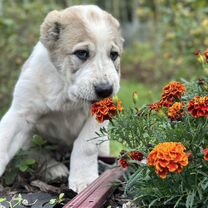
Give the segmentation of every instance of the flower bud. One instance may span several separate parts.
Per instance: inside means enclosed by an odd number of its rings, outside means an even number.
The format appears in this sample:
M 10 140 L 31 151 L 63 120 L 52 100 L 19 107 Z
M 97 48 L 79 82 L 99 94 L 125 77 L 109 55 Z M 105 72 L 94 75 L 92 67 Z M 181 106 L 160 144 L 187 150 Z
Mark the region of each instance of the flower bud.
M 198 54 L 198 60 L 201 64 L 205 63 L 206 59 L 205 61 L 205 57 L 200 54 L 199 56 Z
M 138 100 L 138 93 L 137 92 L 133 92 L 133 96 L 132 94 L 133 100 L 133 104 L 134 102 L 135 106 Z

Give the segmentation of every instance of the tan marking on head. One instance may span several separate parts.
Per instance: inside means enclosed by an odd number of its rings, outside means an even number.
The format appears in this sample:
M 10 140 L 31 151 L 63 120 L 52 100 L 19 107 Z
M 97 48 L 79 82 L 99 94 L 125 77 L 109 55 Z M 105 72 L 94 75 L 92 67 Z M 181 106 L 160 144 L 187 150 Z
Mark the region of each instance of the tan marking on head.
M 59 12 L 57 11 L 53 11 L 48 14 L 45 19 L 42 25 L 41 26 L 41 35 L 40 39 L 43 44 L 49 49 L 53 49 L 61 43 L 64 42 L 65 44 L 69 42 L 70 41 L 72 45 L 75 44 L 80 41 L 85 34 L 86 36 L 86 31 L 84 22 L 81 20 L 80 15 L 77 10 L 67 9 Z
M 90 11 L 88 16 L 90 21 L 90 19 L 95 22 L 96 22 L 100 21 L 100 17 L 101 18 L 99 14 L 98 13 L 94 11 Z
M 122 47 L 123 42 L 121 41 L 120 26 L 119 22 L 110 14 L 94 6 L 73 6 L 61 11 L 53 11 L 48 14 L 45 19 L 41 27 L 41 35 L 40 40 L 50 52 L 50 55 L 53 60 L 58 59 L 62 56 L 66 56 L 70 54 L 75 45 L 81 42 L 88 42 L 95 43 L 97 41 L 96 38 L 102 36 L 107 41 L 109 37 L 109 42 L 112 40 L 118 45 L 122 53 L 123 45 Z M 108 32 L 105 34 L 98 30 L 100 26 L 104 28 L 104 31 Z

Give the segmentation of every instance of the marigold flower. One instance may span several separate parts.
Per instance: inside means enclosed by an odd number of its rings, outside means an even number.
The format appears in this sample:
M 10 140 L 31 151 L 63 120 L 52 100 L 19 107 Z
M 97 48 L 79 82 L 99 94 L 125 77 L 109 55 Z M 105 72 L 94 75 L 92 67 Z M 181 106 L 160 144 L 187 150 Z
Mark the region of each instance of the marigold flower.
M 129 153 L 130 158 L 133 160 L 139 161 L 143 160 L 144 156 L 143 153 L 137 151 L 133 151 Z
M 204 80 L 206 79 L 199 79 L 198 81 L 198 85 L 201 86 L 203 86 L 207 84 L 208 83 Z
M 188 106 L 188 110 L 191 115 L 196 118 L 205 117 L 207 118 L 208 116 L 208 96 L 203 96 L 205 97 L 196 96 L 198 97 L 194 97 L 193 100 L 190 101 Z
M 128 163 L 126 159 L 120 159 L 119 162 L 120 166 L 125 169 L 128 168 Z
M 202 54 L 200 50 L 197 50 L 194 54 L 198 57 L 198 61 L 201 63 L 205 63 L 205 62 L 208 58 L 208 51 L 204 52 L 204 54 Z
M 151 110 L 158 111 L 162 108 L 162 106 L 161 102 L 157 102 L 157 103 L 150 104 L 149 107 Z
M 193 155 L 192 152 L 190 152 L 186 153 L 187 156 L 189 161 L 191 161 L 193 159 Z
M 208 161 L 208 148 L 207 148 L 206 149 L 205 148 L 203 152 L 204 154 L 204 160 Z
M 198 51 L 195 51 L 194 55 L 198 56 L 201 55 L 201 51 L 200 50 L 196 50 Z
M 149 106 L 150 109 L 155 111 L 159 111 L 162 107 L 167 107 L 167 108 L 171 107 L 174 103 L 175 102 L 174 98 L 169 98 L 171 99 L 162 100 L 158 102 L 154 103 L 150 105 Z
M 168 118 L 172 121 L 178 121 L 182 119 L 185 115 L 184 110 L 184 103 L 177 102 L 173 104 L 168 110 Z
M 153 104 L 149 105 L 149 108 L 152 110 L 158 111 L 163 107 L 169 108 L 170 107 L 177 101 L 179 101 L 181 99 L 182 95 L 184 95 L 186 91 L 186 89 L 184 85 L 178 82 L 171 82 L 163 88 L 162 99 L 160 101 Z
M 165 179 L 169 173 L 181 173 L 184 167 L 188 165 L 188 157 L 186 153 L 185 152 L 186 148 L 180 143 L 172 142 L 167 142 L 157 145 L 150 153 L 148 159 L 148 166 L 153 167 L 155 167 L 157 175 L 158 174 L 163 179 Z
M 204 54 L 205 58 L 208 59 L 208 51 L 205 51 Z
M 116 116 L 118 111 L 121 112 L 122 112 L 123 108 L 122 109 L 121 101 L 118 100 L 116 104 L 114 103 L 112 98 L 107 98 L 107 99 L 97 102 L 92 105 L 91 113 L 96 116 L 96 120 L 100 123 L 104 122 L 106 120 L 110 120 L 115 116 Z
M 162 101 L 163 102 L 168 102 L 166 101 L 172 102 L 177 101 L 181 99 L 182 95 L 184 95 L 186 91 L 186 87 L 182 84 L 178 82 L 172 82 L 170 83 L 163 88 Z
M 173 97 L 172 98 L 168 98 L 164 100 L 161 100 L 160 102 L 162 107 L 167 107 L 168 108 L 172 106 L 174 104 L 175 100 Z

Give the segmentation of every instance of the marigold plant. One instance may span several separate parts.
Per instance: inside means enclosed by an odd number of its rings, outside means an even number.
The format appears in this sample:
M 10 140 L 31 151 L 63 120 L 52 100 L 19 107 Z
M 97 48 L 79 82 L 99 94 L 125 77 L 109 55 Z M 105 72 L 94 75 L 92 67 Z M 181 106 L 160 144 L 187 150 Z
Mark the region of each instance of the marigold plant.
M 122 183 L 124 190 L 124 195 L 134 201 L 137 207 L 160 207 L 167 208 L 171 207 L 180 208 L 207 208 L 208 200 L 208 108 L 208 77 L 204 76 L 197 80 L 178 82 L 172 82 L 165 86 L 160 100 L 154 103 L 142 107 L 138 106 L 134 98 L 134 108 L 127 109 L 114 118 L 113 121 L 106 131 L 110 139 L 120 142 L 126 149 L 120 157 L 119 164 L 124 170 L 124 183 Z M 199 59 L 203 60 L 203 67 L 208 69 L 208 65 L 207 61 L 208 53 L 204 53 L 198 52 Z

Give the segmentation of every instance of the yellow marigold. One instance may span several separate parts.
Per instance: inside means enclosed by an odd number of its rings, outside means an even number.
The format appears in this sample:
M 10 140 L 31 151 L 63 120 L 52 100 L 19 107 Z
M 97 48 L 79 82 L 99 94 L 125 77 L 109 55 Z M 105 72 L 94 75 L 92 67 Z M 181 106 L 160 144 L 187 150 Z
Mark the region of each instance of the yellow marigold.
M 168 118 L 173 121 L 178 121 L 182 119 L 185 115 L 184 110 L 184 103 L 176 102 L 168 109 Z
M 181 99 L 182 95 L 184 95 L 186 91 L 186 87 L 182 84 L 178 82 L 172 82 L 170 83 L 164 87 L 162 97 L 162 101 L 165 105 L 168 100 L 168 104 L 170 104 L 170 106 L 166 106 L 164 105 L 162 106 L 169 107 L 170 107 L 172 102 L 172 105 L 174 101 L 177 101 Z
M 193 100 L 190 101 L 188 108 L 189 113 L 194 117 L 197 118 L 204 117 L 208 118 L 208 96 L 203 96 L 205 97 L 196 96 L 198 97 L 194 97 Z
M 95 115 L 97 121 L 100 123 L 104 122 L 106 120 L 110 120 L 115 116 L 116 116 L 118 111 L 121 112 L 122 112 L 123 108 L 122 109 L 121 101 L 118 100 L 116 104 L 114 103 L 112 98 L 108 98 L 103 100 L 102 100 L 93 104 L 91 110 L 92 115 Z
M 184 167 L 188 165 L 188 157 L 186 153 L 185 152 L 186 148 L 180 143 L 172 142 L 167 142 L 157 145 L 150 153 L 148 159 L 148 166 L 153 167 L 155 167 L 157 175 L 158 174 L 163 179 L 165 179 L 169 173 L 181 173 Z

